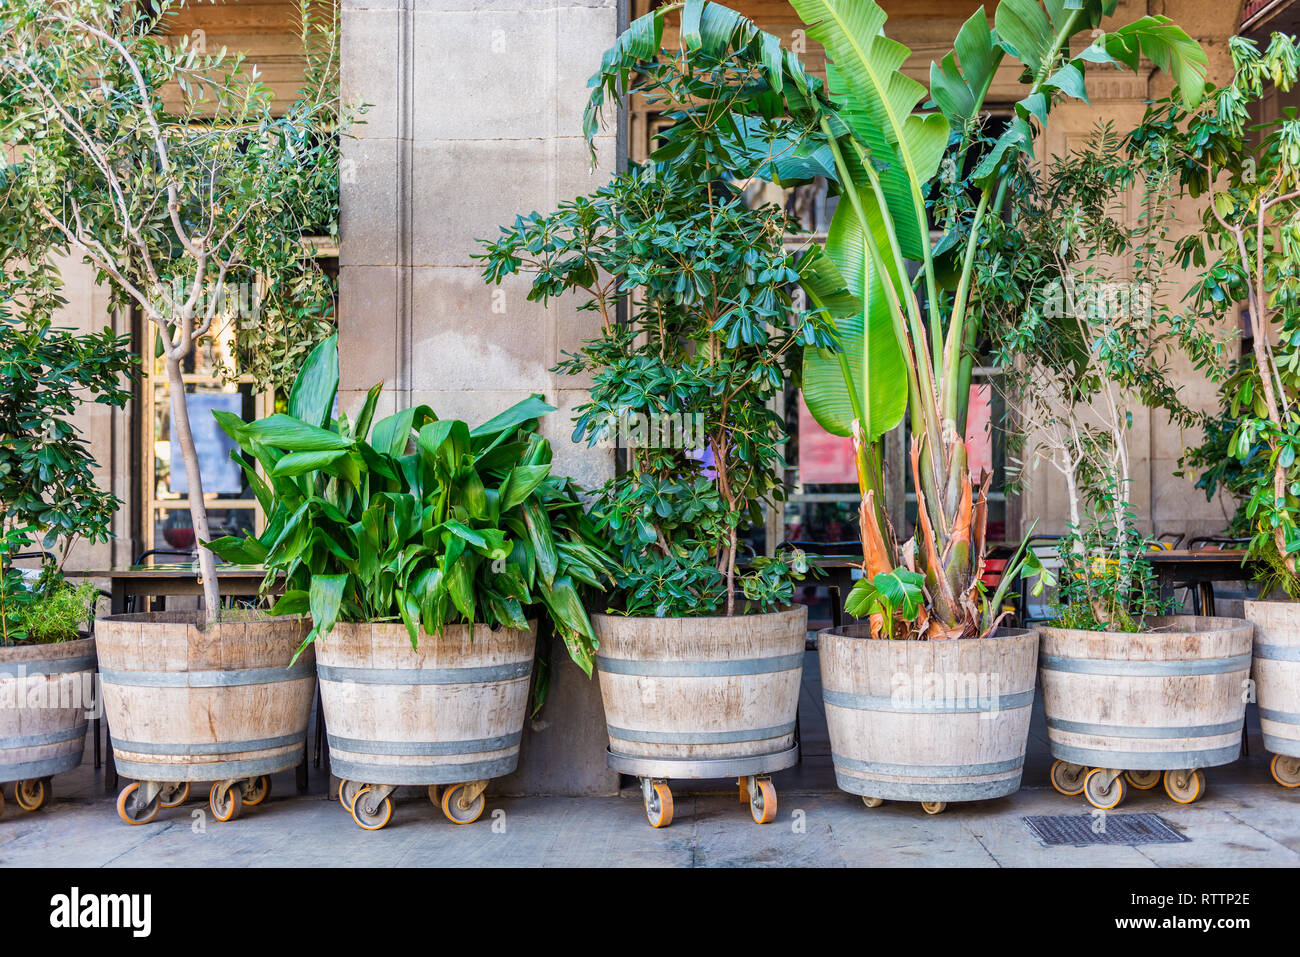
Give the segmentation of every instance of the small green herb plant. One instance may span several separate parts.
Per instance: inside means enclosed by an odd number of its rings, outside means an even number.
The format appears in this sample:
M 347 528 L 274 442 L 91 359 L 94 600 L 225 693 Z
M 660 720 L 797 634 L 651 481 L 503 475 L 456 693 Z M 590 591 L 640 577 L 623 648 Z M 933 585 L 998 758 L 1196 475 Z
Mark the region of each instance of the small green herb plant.
M 122 407 L 131 396 L 126 380 L 135 363 L 126 339 L 108 331 L 81 333 L 55 326 L 50 317 L 59 300 L 40 278 L 43 267 L 36 263 L 0 282 L 0 467 L 0 644 L 70 640 L 86 620 L 93 587 L 72 588 L 64 581 L 61 570 L 73 546 L 82 539 L 97 543 L 109 541 L 112 516 L 120 501 L 97 486 L 93 472 L 95 461 L 71 418 L 86 402 Z M 28 578 L 14 566 L 15 554 L 39 552 L 39 572 Z M 23 295 L 24 318 L 12 314 L 13 297 Z

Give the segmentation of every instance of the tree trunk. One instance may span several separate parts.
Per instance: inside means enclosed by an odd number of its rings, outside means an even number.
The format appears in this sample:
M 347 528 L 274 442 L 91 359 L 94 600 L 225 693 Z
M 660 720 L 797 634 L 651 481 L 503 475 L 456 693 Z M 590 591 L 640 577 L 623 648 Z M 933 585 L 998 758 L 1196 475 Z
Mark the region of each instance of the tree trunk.
M 220 600 L 213 553 L 201 543 L 211 539 L 204 500 L 201 475 L 185 398 L 185 390 L 179 357 L 167 356 L 166 362 L 170 391 L 171 427 L 180 444 L 187 477 L 188 503 L 194 529 L 205 608 L 201 617 L 203 628 L 214 621 L 220 607 Z

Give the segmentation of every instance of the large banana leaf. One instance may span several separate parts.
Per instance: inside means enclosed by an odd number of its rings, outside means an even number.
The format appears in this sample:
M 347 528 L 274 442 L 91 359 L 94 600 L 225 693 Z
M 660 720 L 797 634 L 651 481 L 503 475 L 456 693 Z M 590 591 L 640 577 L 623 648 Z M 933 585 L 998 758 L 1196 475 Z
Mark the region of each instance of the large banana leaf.
M 800 264 L 801 284 L 816 307 L 825 309 L 834 319 L 839 352 L 805 349 L 802 378 L 805 403 L 818 423 L 833 435 L 850 436 L 853 419 L 860 419 L 868 445 L 898 424 L 906 410 L 908 391 L 903 357 L 897 341 L 894 325 L 878 279 L 871 279 L 865 303 L 868 320 L 864 331 L 863 312 L 864 300 L 848 292 L 844 278 L 833 261 L 819 250 L 812 251 Z
M 792 0 L 792 4 L 809 28 L 808 36 L 824 45 L 831 64 L 828 69 L 831 88 L 857 138 L 870 150 L 903 255 L 911 260 L 922 260 L 929 243 L 923 187 L 935 173 L 948 141 L 949 125 L 942 114 L 914 115 L 913 111 L 927 94 L 925 86 L 900 71 L 911 50 L 882 34 L 887 14 L 872 0 Z
M 930 91 L 933 101 L 948 119 L 953 129 L 959 132 L 964 131 L 966 124 L 979 109 L 1003 54 L 990 29 L 985 9 L 982 5 L 961 27 L 954 44 L 954 52 L 944 57 L 941 63 L 932 63 Z

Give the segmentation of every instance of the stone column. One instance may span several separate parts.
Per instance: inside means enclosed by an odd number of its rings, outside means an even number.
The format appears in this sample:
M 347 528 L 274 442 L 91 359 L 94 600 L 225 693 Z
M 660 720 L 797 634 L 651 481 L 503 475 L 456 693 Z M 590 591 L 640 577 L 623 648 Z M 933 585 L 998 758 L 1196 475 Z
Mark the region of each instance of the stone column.
M 581 128 L 587 80 L 619 33 L 620 0 L 342 0 L 342 94 L 345 103 L 372 105 L 343 148 L 340 268 L 340 404 L 354 409 L 371 384 L 386 382 L 379 415 L 409 404 L 428 404 L 440 415 L 479 423 L 535 391 L 559 408 L 544 424 L 555 449 L 557 469 L 591 486 L 613 474 L 612 453 L 573 445 L 569 410 L 584 397 L 583 384 L 550 373 L 549 368 L 598 329 L 594 314 L 576 311 L 576 301 L 554 302 L 547 308 L 526 301 L 527 282 L 519 279 L 491 288 L 480 279 L 477 239 L 493 237 L 519 214 L 551 211 L 559 201 L 601 186 L 617 164 L 617 136 L 612 127 L 597 142 L 599 166 L 592 172 Z M 504 788 L 515 793 L 602 793 L 617 789 L 617 777 L 603 767 L 603 722 L 595 680 L 587 681 L 558 646 L 553 659 L 551 699 L 543 716 L 526 734 L 523 769 Z

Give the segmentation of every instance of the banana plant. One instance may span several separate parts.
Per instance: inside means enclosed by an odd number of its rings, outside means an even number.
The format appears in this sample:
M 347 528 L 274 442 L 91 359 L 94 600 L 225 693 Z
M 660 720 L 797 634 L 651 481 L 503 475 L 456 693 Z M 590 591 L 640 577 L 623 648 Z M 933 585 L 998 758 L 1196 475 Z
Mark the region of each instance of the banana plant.
M 310 353 L 289 397 L 288 410 L 247 424 L 230 413 L 213 413 L 243 454 L 233 452 L 268 519 L 260 536 L 225 537 L 206 544 L 224 560 L 265 565 L 268 585 L 283 574 L 284 591 L 272 608 L 274 614 L 311 614 L 313 626 L 304 644 L 330 632 L 337 621 L 402 621 L 415 647 L 421 630 L 430 635 L 453 623 L 499 625 L 526 628 L 529 605 L 544 606 L 574 659 L 590 676 L 596 639 L 579 594 L 582 585 L 600 589 L 610 580 L 612 565 L 594 521 L 585 513 L 576 485 L 551 473 L 551 447 L 537 432 L 537 419 L 555 409 L 535 394 L 474 429 L 459 420 L 439 419 L 427 405 L 405 409 L 371 424 L 382 384 L 371 388 L 355 421 L 333 413 L 338 377 L 336 337 L 331 337 Z
M 925 600 L 908 634 L 929 638 L 970 637 L 986 633 L 997 623 L 996 608 L 983 601 L 979 583 L 983 569 L 989 476 L 971 481 L 964 434 L 979 317 L 968 313 L 974 257 L 987 222 L 1003 208 L 1011 168 L 1031 158 L 1033 140 L 1053 105 L 1067 97 L 1087 101 L 1086 74 L 1091 64 L 1137 67 L 1143 56 L 1172 75 L 1186 104 L 1201 99 L 1208 59 L 1197 43 L 1166 17 L 1148 16 L 1109 32 L 1099 30 L 1119 0 L 1000 0 L 992 28 L 982 7 L 961 27 L 952 52 L 931 67 L 929 88 L 901 70 L 911 51 L 885 34 L 886 14 L 873 0 L 790 0 L 827 57 L 827 89 L 771 37 L 731 10 L 699 0 L 663 7 L 633 24 L 594 78 L 588 125 L 608 96 L 642 91 L 637 78 L 656 75 L 641 62 L 656 57 L 663 16 L 680 8 L 685 60 L 751 63 L 751 97 L 735 124 L 737 141 L 761 143 L 773 158 L 754 173 L 788 186 L 820 173 L 832 180 L 841 195 L 824 246 L 812 248 L 800 263 L 801 283 L 813 306 L 830 314 L 837 331 L 838 349 L 806 352 L 802 386 L 808 407 L 823 428 L 854 440 L 861 497 L 860 522 L 867 579 L 902 568 L 923 575 Z M 918 503 L 915 539 L 899 544 L 883 507 L 883 436 L 907 416 L 912 439 L 910 462 Z M 1017 65 L 1026 90 L 1006 131 L 990 144 L 983 135 L 986 98 L 996 73 L 1006 61 Z M 949 194 L 976 198 L 956 204 L 937 241 L 930 240 L 936 192 L 946 184 Z M 1081 34 L 1094 37 L 1075 54 L 1072 41 Z M 775 125 L 773 99 L 784 105 L 783 123 Z

